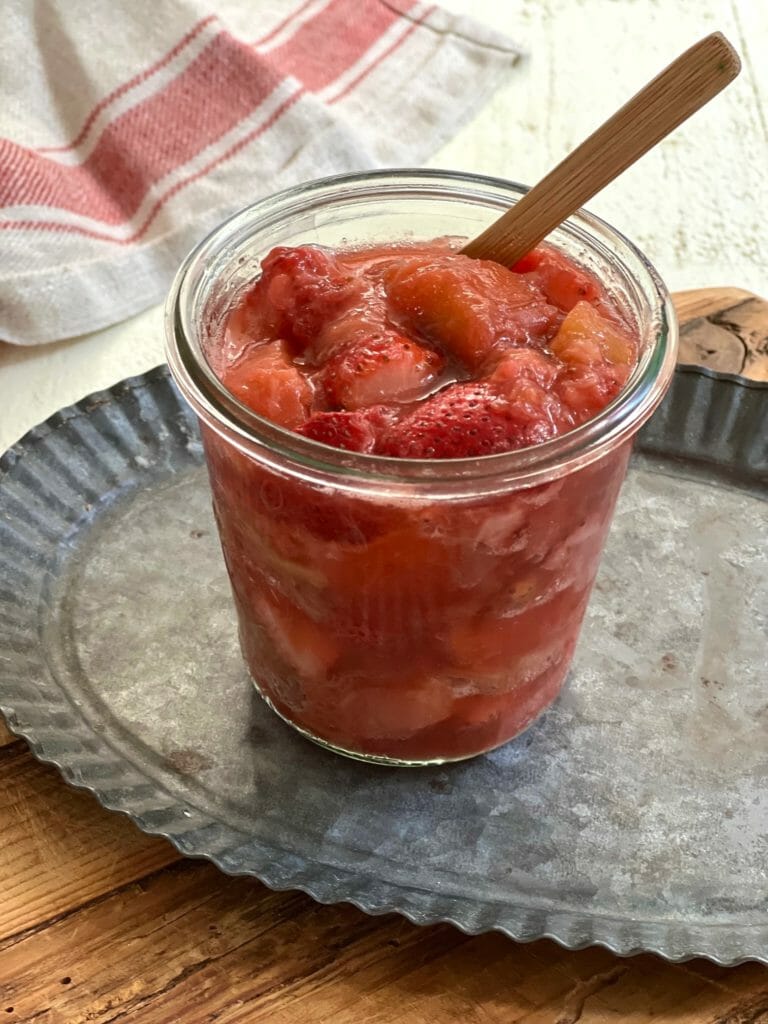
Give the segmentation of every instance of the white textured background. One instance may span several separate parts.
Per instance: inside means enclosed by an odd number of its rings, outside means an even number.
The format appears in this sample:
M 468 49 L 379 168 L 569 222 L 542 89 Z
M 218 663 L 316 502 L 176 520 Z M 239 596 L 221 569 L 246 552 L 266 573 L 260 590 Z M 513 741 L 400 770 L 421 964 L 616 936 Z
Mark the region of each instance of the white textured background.
M 768 297 L 768 60 L 768 0 L 442 0 L 445 6 L 498 27 L 520 42 L 530 55 L 478 117 L 429 162 L 433 166 L 497 174 L 531 184 L 676 55 L 709 31 L 722 29 L 742 55 L 743 71 L 736 83 L 588 205 L 644 248 L 672 289 L 724 285 L 741 286 Z M 146 370 L 162 360 L 162 320 L 159 306 L 108 330 L 41 348 L 19 349 L 0 343 L 0 451 L 57 409 L 126 376 Z

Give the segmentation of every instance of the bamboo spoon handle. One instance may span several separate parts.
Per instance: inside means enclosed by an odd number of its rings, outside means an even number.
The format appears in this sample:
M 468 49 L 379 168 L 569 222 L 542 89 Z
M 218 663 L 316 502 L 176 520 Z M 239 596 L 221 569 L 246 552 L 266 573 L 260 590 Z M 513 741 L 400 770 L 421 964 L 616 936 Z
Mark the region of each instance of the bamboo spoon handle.
M 717 32 L 704 38 L 685 52 L 649 83 L 572 152 L 515 205 L 461 251 L 468 256 L 488 259 L 510 266 L 532 249 L 548 234 L 669 133 L 715 96 L 738 75 L 741 67 L 739 56 L 725 37 Z

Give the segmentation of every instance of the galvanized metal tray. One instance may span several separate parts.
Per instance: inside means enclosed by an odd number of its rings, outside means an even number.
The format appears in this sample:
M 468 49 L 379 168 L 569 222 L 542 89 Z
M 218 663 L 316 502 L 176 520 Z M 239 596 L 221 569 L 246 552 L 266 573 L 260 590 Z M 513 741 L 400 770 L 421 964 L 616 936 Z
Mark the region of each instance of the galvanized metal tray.
M 144 831 L 165 835 L 185 854 L 209 857 L 227 873 L 255 875 L 274 888 L 301 888 L 322 902 L 350 901 L 372 914 L 396 910 L 416 922 L 451 921 L 469 933 L 497 929 L 523 941 L 548 936 L 571 948 L 598 942 L 623 955 L 650 949 L 674 961 L 701 955 L 726 965 L 753 958 L 768 963 L 768 544 L 768 393 L 766 387 L 690 369 L 680 370 L 665 404 L 644 433 L 625 486 L 568 688 L 553 708 L 519 739 L 484 757 L 445 769 L 400 770 L 369 767 L 341 759 L 305 742 L 277 719 L 253 693 L 238 652 L 228 586 L 217 542 L 196 426 L 162 367 L 64 409 L 25 437 L 0 460 L 0 705 L 11 727 L 73 784 L 92 790 L 104 806 L 127 813 Z

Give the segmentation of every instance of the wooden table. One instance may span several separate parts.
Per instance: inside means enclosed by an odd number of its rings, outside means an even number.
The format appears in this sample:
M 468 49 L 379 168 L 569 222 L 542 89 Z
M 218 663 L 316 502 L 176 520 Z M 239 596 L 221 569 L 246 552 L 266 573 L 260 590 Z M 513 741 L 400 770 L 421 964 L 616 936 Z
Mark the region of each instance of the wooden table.
M 148 1024 L 257 1022 L 359 1024 L 517 1024 L 566 1024 L 622 1021 L 688 1024 L 759 1024 L 768 1021 L 768 969 L 753 963 L 726 970 L 701 959 L 675 966 L 649 954 L 623 960 L 598 947 L 572 953 L 547 940 L 521 946 L 496 933 L 470 938 L 447 924 L 421 929 L 394 915 L 374 919 L 349 906 L 324 907 L 300 893 L 274 893 L 253 879 L 229 878 L 208 863 L 182 859 L 166 841 L 145 836 L 124 817 L 103 810 L 91 796 L 66 786 L 56 771 L 35 761 L 24 742 L 11 736 L 0 724 L 0 1022 L 48 1024 L 114 1024 L 128 1020 Z M 688 321 L 683 340 L 684 356 L 768 381 L 768 303 L 732 289 L 682 294 L 677 307 Z

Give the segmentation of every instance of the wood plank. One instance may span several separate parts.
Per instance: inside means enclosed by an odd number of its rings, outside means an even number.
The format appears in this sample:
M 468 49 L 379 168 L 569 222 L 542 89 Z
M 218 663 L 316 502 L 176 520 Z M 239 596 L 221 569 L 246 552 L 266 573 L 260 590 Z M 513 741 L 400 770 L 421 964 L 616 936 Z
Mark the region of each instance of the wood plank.
M 3 717 L 0 713 L 0 748 L 9 744 L 16 742 L 19 739 L 12 733 L 11 733 L 4 721 Z
M 522 947 L 497 934 L 469 937 L 449 926 L 418 928 L 397 917 L 371 918 L 348 906 L 322 907 L 302 894 L 275 894 L 252 880 L 226 878 L 210 865 L 184 862 L 43 929 L 0 945 L 0 987 L 9 1021 L 44 1024 L 108 1024 L 119 1019 L 139 1019 L 144 1024 L 170 1024 L 177 1021 L 287 1024 L 310 1020 L 338 1024 L 386 1024 L 394 1020 L 415 1024 L 510 1024 L 566 1024 L 629 1020 L 699 1024 L 703 1021 L 758 1021 L 768 1018 L 768 970 L 752 964 L 724 972 L 705 965 L 670 965 L 646 955 L 622 962 L 598 947 L 570 953 L 545 940 Z M 750 1016 L 735 1016 L 748 1006 Z
M 56 769 L 37 763 L 25 746 L 8 746 L 0 750 L 0 879 L 3 888 L 0 903 L 0 938 L 15 934 L 68 911 L 179 859 L 174 847 L 162 839 L 145 836 L 125 816 L 105 811 L 90 794 L 65 785 Z

